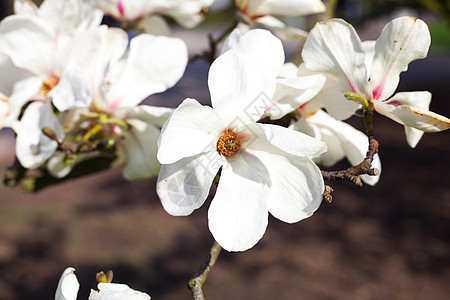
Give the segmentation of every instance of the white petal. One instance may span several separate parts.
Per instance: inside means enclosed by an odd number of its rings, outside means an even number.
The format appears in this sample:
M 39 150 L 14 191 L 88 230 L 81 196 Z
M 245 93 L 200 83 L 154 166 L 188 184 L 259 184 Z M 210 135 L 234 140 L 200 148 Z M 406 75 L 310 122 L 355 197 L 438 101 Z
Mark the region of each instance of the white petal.
M 51 175 L 57 178 L 62 178 L 66 176 L 71 172 L 75 165 L 87 158 L 89 158 L 89 155 L 83 154 L 79 154 L 74 158 L 68 161 L 65 160 L 66 156 L 66 153 L 57 151 L 50 157 L 46 164 L 47 169 Z
M 127 122 L 133 127 L 129 130 L 124 132 L 125 139 L 122 145 L 125 149 L 127 156 L 127 160 L 126 165 L 123 171 L 124 178 L 128 179 L 128 180 L 148 178 L 157 175 L 160 168 L 160 164 L 157 160 L 156 156 L 158 148 L 157 143 L 160 133 L 159 129 L 152 125 L 140 120 L 134 119 Z
M 42 164 L 53 154 L 57 147 L 57 143 L 46 136 L 42 132 L 42 128 L 47 127 L 51 128 L 59 138 L 64 135 L 63 129 L 57 118 L 54 114 L 50 103 L 44 103 L 34 102 L 29 105 L 25 111 L 21 120 L 17 127 L 16 150 L 17 157 L 21 164 L 26 168 L 36 168 Z
M 259 64 L 267 68 L 272 72 L 275 77 L 279 72 L 284 62 L 285 57 L 282 42 L 267 30 L 257 29 L 251 30 L 245 33 L 241 33 L 239 29 L 235 29 L 226 40 L 222 52 L 229 50 L 235 50 L 241 55 L 247 56 L 258 61 Z
M 169 36 L 170 34 L 170 28 L 169 26 L 163 17 L 156 15 L 155 16 L 151 16 L 144 19 L 140 25 L 144 27 L 144 32 L 149 34 L 156 35 L 160 35 Z
M 149 300 L 151 299 L 149 295 L 145 293 L 132 289 L 128 286 L 124 284 L 112 283 L 99 283 L 98 286 L 99 291 L 91 290 L 90 297 L 89 295 L 89 300 Z
M 265 178 L 261 178 L 261 169 L 265 166 L 252 155 L 243 151 L 233 157 L 233 162 L 223 166 L 221 176 L 214 199 L 213 197 L 208 213 L 209 228 L 216 241 L 227 251 L 244 251 L 254 246 L 262 237 L 266 229 L 268 222 L 268 212 L 267 203 L 265 197 L 268 191 L 267 186 L 264 182 L 268 180 L 268 174 L 266 169 Z
M 293 130 L 285 128 L 281 126 L 269 124 L 258 124 L 254 125 L 257 126 L 264 131 L 265 136 L 270 143 L 276 147 L 290 154 L 303 157 L 310 157 L 308 158 L 316 157 L 325 152 L 327 148 L 326 144 L 314 138 L 300 132 Z
M 422 137 L 424 133 L 424 131 L 412 127 L 406 126 L 405 127 L 405 133 L 408 145 L 412 148 L 415 148 Z
M 268 15 L 263 17 L 255 19 L 255 23 L 263 25 L 266 28 L 270 30 L 278 37 L 283 40 L 288 41 L 292 41 L 303 40 L 307 37 L 308 33 L 306 31 L 293 27 L 288 26 L 277 18 Z
M 0 33 L 2 37 L 1 47 L 2 51 L 10 57 L 16 66 L 32 72 L 37 75 L 52 76 L 54 71 L 56 47 L 55 46 L 55 36 L 53 31 L 49 29 L 45 22 L 36 17 L 32 18 L 26 15 L 13 15 L 2 20 L 0 27 Z M 29 49 L 33 49 L 32 53 Z
M 161 164 L 168 164 L 173 163 L 183 158 L 193 156 L 198 154 L 212 151 L 216 151 L 216 144 L 222 133 L 226 128 L 223 122 L 214 110 L 210 107 L 200 105 L 195 99 L 185 99 L 174 112 L 162 129 L 159 142 L 158 159 Z
M 270 175 L 271 185 L 268 192 L 263 198 L 267 200 L 269 212 L 275 217 L 285 222 L 292 223 L 297 222 L 312 215 L 318 208 L 321 202 L 324 189 L 324 182 L 319 168 L 308 158 L 258 151 L 248 150 L 260 159 L 267 169 Z
M 325 108 L 330 115 L 339 120 L 343 120 L 347 119 L 353 115 L 357 109 L 361 108 L 361 105 L 353 101 L 347 100 L 342 92 L 342 88 L 338 79 L 331 75 L 326 75 L 326 81 L 322 88 L 313 100 L 307 103 L 306 107 L 302 107 L 303 113 L 309 114 L 320 108 Z M 298 69 L 297 76 L 310 76 L 319 73 L 317 72 L 313 72 L 307 69 L 304 64 L 301 64 Z
M 317 95 L 326 81 L 326 77 L 323 75 L 310 75 L 312 76 L 307 76 L 291 78 L 277 78 L 277 87 L 272 99 L 274 103 L 264 115 L 269 115 L 271 119 L 278 119 L 293 111 Z
M 171 108 L 155 106 L 145 105 L 140 105 L 133 107 L 128 107 L 120 108 L 114 111 L 114 116 L 123 119 L 138 119 L 154 125 L 158 127 L 162 127 L 162 125 L 166 122 L 169 117 L 174 111 L 175 109 Z
M 276 74 L 274 74 L 267 68 L 261 65 L 259 61 L 252 59 L 233 50 L 226 52 L 217 58 L 210 67 L 208 81 L 212 105 L 229 127 L 234 123 L 241 123 L 245 124 L 254 122 L 260 119 L 264 112 L 272 103 L 271 99 L 276 87 Z
M 340 87 L 342 92 L 353 92 L 367 96 L 371 95 L 367 82 L 367 78 L 365 62 L 365 53 L 362 47 L 361 42 L 355 30 L 351 25 L 340 19 L 332 19 L 326 22 L 316 24 L 309 34 L 302 52 L 302 57 L 307 68 L 313 71 L 320 71 L 328 73 L 338 78 L 340 82 Z
M 74 273 L 75 269 L 71 267 L 68 267 L 63 273 L 59 281 L 57 289 L 55 295 L 55 300 L 76 300 L 79 287 L 79 283 Z
M 430 105 L 432 96 L 430 92 L 426 91 L 421 91 L 417 92 L 401 92 L 397 93 L 389 99 L 384 102 L 388 104 L 393 104 L 394 106 L 405 105 L 417 108 L 423 110 L 429 110 Z
M 216 151 L 213 151 L 182 159 L 172 164 L 162 165 L 158 178 L 156 190 L 164 208 L 169 214 L 177 216 L 182 216 L 191 214 L 196 209 L 202 206 L 208 196 L 212 182 L 223 162 L 223 160 Z
M 404 105 L 398 106 L 391 110 L 391 114 L 398 118 L 404 125 L 415 128 L 421 130 L 425 132 L 436 132 L 446 130 L 450 128 L 450 119 L 430 111 L 423 110 L 416 108 Z
M 268 14 L 273 15 L 298 16 L 319 13 L 324 12 L 326 8 L 324 4 L 319 0 L 255 0 L 250 0 L 248 10 L 250 15 L 264 15 Z
M 52 98 L 52 101 L 56 108 L 61 112 L 73 108 L 89 107 L 92 100 L 91 91 L 91 83 L 86 80 L 83 75 L 77 72 L 67 71 L 63 76 L 58 82 L 58 83 L 47 95 Z
M 148 96 L 155 93 L 162 92 L 171 87 L 180 79 L 184 72 L 187 64 L 188 57 L 186 45 L 181 39 L 162 36 L 153 36 L 146 34 L 141 34 L 130 41 L 130 49 L 127 59 L 126 64 L 120 73 L 113 69 L 112 72 L 118 76 L 112 84 L 107 96 L 110 103 L 111 109 L 124 106 L 135 106 Z
M 376 43 L 375 50 L 375 55 L 373 59 L 371 71 L 370 82 L 373 89 L 373 95 L 374 99 L 386 99 L 394 92 L 398 85 L 400 73 L 407 70 L 409 63 L 414 60 L 426 57 L 431 40 L 429 31 L 427 26 L 422 20 L 410 17 L 402 17 L 394 20 L 386 25 Z

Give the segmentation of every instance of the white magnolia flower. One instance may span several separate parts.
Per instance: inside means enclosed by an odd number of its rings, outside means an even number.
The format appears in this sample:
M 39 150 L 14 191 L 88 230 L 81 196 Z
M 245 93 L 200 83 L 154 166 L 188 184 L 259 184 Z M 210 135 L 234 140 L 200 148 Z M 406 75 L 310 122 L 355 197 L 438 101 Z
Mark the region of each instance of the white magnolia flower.
M 327 73 L 335 78 L 341 93 L 352 92 L 360 95 L 373 104 L 375 110 L 399 123 L 404 125 L 408 143 L 411 147 L 415 147 L 424 132 L 434 132 L 448 129 L 450 125 L 450 120 L 428 110 L 432 95 L 428 92 L 419 92 L 399 93 L 392 96 L 398 85 L 400 73 L 406 70 L 409 63 L 414 60 L 426 57 L 430 43 L 430 34 L 426 24 L 421 20 L 409 17 L 400 17 L 387 24 L 374 45 L 374 50 L 370 52 L 370 47 L 363 45 L 353 27 L 341 19 L 333 19 L 323 23 L 318 23 L 309 34 L 302 53 L 305 65 L 309 70 Z M 335 97 L 336 101 L 343 98 Z
M 261 25 L 268 29 L 272 30 L 276 35 L 283 39 L 297 39 L 306 37 L 307 33 L 304 31 L 297 28 L 286 26 L 281 20 L 275 17 L 288 16 L 302 16 L 310 14 L 314 14 L 324 12 L 326 8 L 324 4 L 319 0 L 239 0 L 235 0 L 236 7 L 239 11 L 239 16 L 245 24 L 251 28 Z
M 133 21 L 145 17 L 145 25 L 147 33 L 159 34 L 163 34 L 167 35 L 169 31 L 169 27 L 162 16 L 167 16 L 172 18 L 180 25 L 187 28 L 192 28 L 198 25 L 203 19 L 202 11 L 210 6 L 215 0 L 154 0 L 150 1 L 146 0 L 94 0 L 95 5 L 109 15 L 120 21 Z
M 284 52 L 280 41 L 266 30 L 252 30 L 236 41 L 235 46 L 218 57 L 211 65 L 208 82 L 213 107 L 202 106 L 195 99 L 187 99 L 177 108 L 163 127 L 159 143 L 158 160 L 163 164 L 158 178 L 157 191 L 165 209 L 172 215 L 188 215 L 204 203 L 217 172 L 221 169 L 220 181 L 208 213 L 209 227 L 214 237 L 223 248 L 229 251 L 244 251 L 254 246 L 263 235 L 267 225 L 269 212 L 278 219 L 290 223 L 297 222 L 313 214 L 321 202 L 324 185 L 320 171 L 310 158 L 326 151 L 325 144 L 298 132 L 278 126 L 256 123 L 272 103 L 271 98 L 276 88 L 276 77 L 284 62 Z
M 147 300 L 151 299 L 149 295 L 145 293 L 131 289 L 126 284 L 108 283 L 98 283 L 98 291 L 92 289 L 88 300 L 110 300 L 114 299 L 121 300 Z M 75 274 L 74 273 L 75 269 L 69 266 L 63 273 L 59 281 L 56 293 L 55 294 L 55 300 L 76 300 L 79 288 L 79 283 Z
M 61 48 L 74 36 L 91 28 L 99 26 L 102 20 L 103 14 L 101 10 L 95 8 L 91 5 L 89 0 L 72 0 L 68 1 L 54 0 L 46 0 L 38 7 L 30 0 L 14 0 L 14 10 L 16 15 L 35 17 L 39 18 L 47 24 L 50 29 L 55 31 L 58 36 L 56 41 Z
M 84 32 L 71 36 L 65 26 L 55 27 L 50 21 L 50 15 L 48 20 L 40 16 L 29 13 L 23 13 L 7 17 L 0 24 L 0 49 L 19 70 L 10 76 L 18 78 L 20 72 L 24 77 L 14 85 L 13 92 L 9 98 L 9 104 L 16 115 L 26 102 L 31 102 L 18 125 L 15 129 L 18 135 L 16 142 L 17 157 L 25 168 L 34 168 L 39 166 L 53 153 L 57 146 L 56 142 L 42 134 L 42 128 L 51 125 L 54 132 L 59 136 L 63 133 L 54 111 L 53 106 L 59 111 L 63 111 L 73 107 L 85 107 L 89 105 L 91 99 L 90 94 L 89 78 L 93 74 L 90 72 L 98 45 L 98 37 L 106 27 L 99 27 L 91 26 Z M 72 7 L 68 5 L 67 10 Z
M 93 95 L 90 107 L 75 114 L 77 121 L 68 122 L 79 126 L 73 129 L 76 133 L 81 128 L 91 128 L 97 124 L 101 124 L 100 138 L 125 138 L 120 144 L 120 154 L 125 155 L 126 165 L 124 171 L 125 178 L 129 179 L 146 178 L 157 174 L 160 166 L 156 159 L 157 141 L 160 133 L 159 129 L 173 110 L 169 108 L 144 105 L 137 105 L 151 94 L 162 92 L 171 87 L 182 77 L 188 61 L 187 49 L 182 39 L 141 34 L 131 40 L 128 48 L 128 38 L 126 32 L 117 28 L 110 28 L 103 37 L 98 58 L 95 67 L 95 74 L 92 84 Z M 64 155 L 59 155 L 49 162 L 49 169 L 52 174 L 59 177 L 64 177 L 70 170 L 73 164 L 63 164 Z

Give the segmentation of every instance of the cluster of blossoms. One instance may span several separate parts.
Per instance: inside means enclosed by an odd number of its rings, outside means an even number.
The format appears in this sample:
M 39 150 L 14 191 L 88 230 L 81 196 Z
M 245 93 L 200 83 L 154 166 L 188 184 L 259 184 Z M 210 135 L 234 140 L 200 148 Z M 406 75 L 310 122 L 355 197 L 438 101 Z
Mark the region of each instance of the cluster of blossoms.
M 332 19 L 318 24 L 308 33 L 285 25 L 277 16 L 295 16 L 323 12 L 326 8 L 320 0 L 257 0 L 235 1 L 237 27 L 223 43 L 220 54 L 211 65 L 208 78 L 212 106 L 203 106 L 196 99 L 187 98 L 175 109 L 142 105 L 142 101 L 150 95 L 163 92 L 177 83 L 184 73 L 188 60 L 187 48 L 181 39 L 165 36 L 170 33 L 166 17 L 171 18 L 181 26 L 191 28 L 199 24 L 213 0 L 128 1 L 124 0 L 47 0 L 39 7 L 26 0 L 15 0 L 15 14 L 2 20 L 0 27 L 0 127 L 11 127 L 16 133 L 16 158 L 25 169 L 45 169 L 55 177 L 66 177 L 78 162 L 111 155 L 124 166 L 123 176 L 128 179 L 147 178 L 158 175 L 157 192 L 166 211 L 175 216 L 188 215 L 205 203 L 214 182 L 219 182 L 208 212 L 209 229 L 217 242 L 227 251 L 244 251 L 252 247 L 262 238 L 267 226 L 269 214 L 287 223 L 297 222 L 312 215 L 320 206 L 325 188 L 323 176 L 319 166 L 331 167 L 345 157 L 354 166 L 364 160 L 369 146 L 369 138 L 343 121 L 362 110 L 370 114 L 374 110 L 405 126 L 407 141 L 414 148 L 424 132 L 444 131 L 450 127 L 450 120 L 428 110 L 432 95 L 428 91 L 395 93 L 400 75 L 413 60 L 426 57 L 430 43 L 430 35 L 426 24 L 418 19 L 403 16 L 388 23 L 377 40 L 362 42 L 351 25 L 340 19 Z M 283 39 L 306 38 L 302 53 L 303 62 L 299 66 L 286 62 L 282 42 L 274 34 Z M 134 36 L 121 29 L 102 25 L 103 14 L 113 16 L 128 28 L 133 24 L 141 33 Z M 127 292 L 129 287 L 101 284 L 99 292 L 93 291 L 90 299 L 103 299 L 100 295 L 113 291 Z M 365 183 L 373 185 L 379 181 L 379 172 L 360 176 Z M 75 283 L 73 269 L 68 268 L 61 278 Z M 381 170 L 380 157 L 374 155 L 371 167 Z M 288 126 L 281 126 L 281 120 L 288 118 Z M 254 29 L 260 26 L 270 29 Z

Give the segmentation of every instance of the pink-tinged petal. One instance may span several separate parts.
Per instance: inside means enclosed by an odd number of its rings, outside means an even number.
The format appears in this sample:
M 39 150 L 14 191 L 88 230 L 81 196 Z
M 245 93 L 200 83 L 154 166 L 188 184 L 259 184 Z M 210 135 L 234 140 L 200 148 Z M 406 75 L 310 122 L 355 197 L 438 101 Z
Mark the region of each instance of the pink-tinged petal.
M 268 212 L 267 203 L 265 197 L 268 191 L 267 181 L 268 174 L 266 169 L 265 174 L 265 179 L 261 174 L 261 168 L 265 167 L 259 160 L 252 155 L 243 151 L 233 157 L 232 163 L 224 165 L 222 169 L 221 177 L 214 197 L 209 208 L 208 214 L 209 228 L 216 241 L 227 251 L 244 251 L 254 246 L 262 237 L 266 229 L 268 222 Z
M 50 103 L 46 103 L 34 102 L 29 105 L 25 111 L 19 123 L 16 128 L 17 133 L 16 144 L 16 155 L 21 164 L 26 168 L 35 168 L 40 166 L 54 153 L 57 147 L 57 142 L 49 138 L 42 133 L 42 128 L 48 127 L 54 131 L 58 137 L 62 138 L 64 134 L 63 129 L 56 116 L 54 115 L 52 107 Z
M 272 119 L 280 119 L 285 115 L 293 111 L 316 96 L 324 85 L 326 78 L 324 75 L 313 75 L 309 76 L 288 78 L 277 78 L 277 87 L 272 98 L 273 103 L 265 113 L 267 115 Z
M 134 119 L 126 121 L 131 125 L 131 129 L 124 131 L 124 140 L 122 144 L 126 153 L 126 164 L 123 171 L 124 178 L 129 180 L 149 178 L 158 174 L 160 167 L 160 165 L 156 157 L 158 149 L 158 140 L 160 133 L 159 129 L 152 125 L 140 120 Z
M 417 108 L 423 110 L 428 110 L 431 102 L 432 94 L 427 91 L 420 91 L 418 92 L 401 92 L 397 93 L 389 99 L 385 101 L 385 103 L 395 105 L 393 106 L 405 105 Z
M 211 98 L 212 105 L 215 109 L 229 126 L 237 122 L 245 124 L 257 121 L 261 118 L 265 111 L 272 103 L 271 99 L 276 87 L 276 75 L 257 60 L 233 50 L 225 52 L 214 61 L 210 68 L 208 82 Z
M 134 106 L 138 104 L 151 94 L 162 92 L 176 84 L 183 74 L 187 65 L 188 57 L 186 45 L 181 39 L 162 36 L 154 36 L 146 34 L 142 34 L 130 40 L 130 48 L 125 65 L 120 65 L 114 70 L 114 65 L 111 71 L 116 77 L 109 90 L 107 96 L 112 109 L 125 106 Z
M 375 53 L 372 64 L 370 82 L 373 92 L 373 98 L 383 100 L 388 98 L 396 89 L 398 85 L 400 73 L 407 70 L 409 62 L 426 57 L 431 40 L 429 31 L 427 26 L 422 20 L 410 17 L 400 17 L 392 21 L 386 25 L 376 42 Z
M 255 24 L 259 24 L 264 26 L 265 28 L 270 30 L 278 37 L 282 40 L 287 41 L 292 41 L 303 40 L 307 37 L 308 33 L 306 31 L 293 27 L 288 26 L 283 22 L 276 18 L 272 16 L 267 15 L 267 16 L 262 17 L 254 20 Z
M 159 142 L 158 159 L 161 164 L 171 164 L 183 158 L 188 157 L 207 152 L 216 151 L 216 145 L 218 140 L 222 133 L 226 128 L 224 123 L 215 111 L 210 107 L 200 105 L 195 99 L 185 99 L 174 112 L 165 124 L 162 130 Z
M 400 120 L 402 124 L 411 127 L 421 130 L 425 132 L 437 132 L 449 129 L 450 127 L 450 119 L 430 111 L 420 109 L 404 105 L 398 106 L 392 109 L 390 113 Z
M 300 16 L 324 12 L 326 8 L 324 4 L 319 0 L 249 0 L 248 11 L 249 15 L 270 15 L 293 16 Z
M 69 267 L 64 271 L 60 278 L 57 289 L 55 295 L 55 300 L 76 300 L 79 288 L 79 283 L 74 273 L 75 269 L 71 267 Z
M 36 17 L 31 18 L 26 15 L 13 15 L 2 20 L 0 27 L 0 33 L 2 37 L 1 44 L 2 52 L 9 56 L 15 65 L 31 72 L 37 75 L 46 76 L 54 75 L 56 59 L 55 58 L 56 49 L 55 42 L 55 34 L 47 25 L 44 21 Z
M 251 126 L 251 131 L 256 132 L 256 127 L 263 131 L 268 142 L 279 149 L 283 150 L 283 151 L 292 155 L 311 158 L 313 157 L 317 157 L 327 150 L 326 144 L 312 137 L 300 132 L 290 129 L 285 128 L 281 126 L 268 124 L 256 124 Z
M 183 216 L 191 214 L 194 210 L 202 206 L 208 196 L 213 180 L 223 163 L 221 156 L 215 150 L 207 153 L 203 153 L 196 156 L 184 158 L 172 164 L 162 165 L 159 173 L 156 190 L 164 208 L 170 214 L 176 216 Z M 178 148 L 176 151 L 180 151 Z
M 339 79 L 340 87 L 341 92 L 352 92 L 367 96 L 371 95 L 367 82 L 367 75 L 365 61 L 365 53 L 362 47 L 361 42 L 354 28 L 346 22 L 340 19 L 332 19 L 325 22 L 316 24 L 309 34 L 303 49 L 302 54 L 303 59 L 306 66 L 309 70 L 329 73 Z

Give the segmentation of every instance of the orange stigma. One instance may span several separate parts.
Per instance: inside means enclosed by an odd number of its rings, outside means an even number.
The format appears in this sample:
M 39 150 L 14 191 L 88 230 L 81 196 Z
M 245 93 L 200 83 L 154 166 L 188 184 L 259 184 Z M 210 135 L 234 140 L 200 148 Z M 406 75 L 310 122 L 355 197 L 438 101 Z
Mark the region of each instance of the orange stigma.
M 232 131 L 231 129 L 226 129 L 228 130 L 225 130 L 222 136 L 218 139 L 217 146 L 217 151 L 221 154 L 229 157 L 234 155 L 239 151 L 240 147 L 240 143 L 238 139 L 237 134 Z

